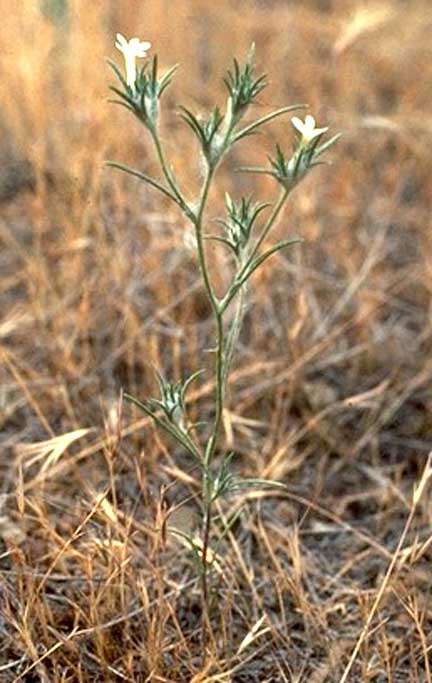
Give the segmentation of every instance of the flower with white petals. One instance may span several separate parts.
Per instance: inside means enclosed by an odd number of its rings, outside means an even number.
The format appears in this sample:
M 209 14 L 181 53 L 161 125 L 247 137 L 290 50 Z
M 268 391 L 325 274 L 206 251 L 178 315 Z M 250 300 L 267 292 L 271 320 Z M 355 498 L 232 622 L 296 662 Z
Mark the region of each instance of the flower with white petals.
M 316 122 L 313 116 L 307 115 L 304 122 L 298 117 L 293 117 L 291 120 L 293 126 L 301 133 L 302 137 L 302 142 L 307 143 L 311 142 L 316 137 L 328 131 L 328 127 L 320 128 L 316 128 Z
M 124 57 L 126 70 L 126 80 L 128 85 L 132 88 L 134 87 L 136 79 L 136 59 L 146 57 L 147 53 L 151 46 L 151 42 L 141 41 L 135 37 L 130 39 L 129 41 L 121 34 L 117 32 L 115 47 L 121 51 Z

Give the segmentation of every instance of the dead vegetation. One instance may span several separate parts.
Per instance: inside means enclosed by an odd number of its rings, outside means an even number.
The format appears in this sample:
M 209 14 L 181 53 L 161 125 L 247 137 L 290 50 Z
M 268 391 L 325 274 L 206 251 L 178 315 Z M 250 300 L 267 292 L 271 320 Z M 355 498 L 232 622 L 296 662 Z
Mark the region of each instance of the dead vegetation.
M 0 531 L 0 680 L 51 683 L 99 681 L 222 682 L 431 682 L 431 518 L 427 458 L 432 448 L 430 222 L 431 194 L 431 14 L 428 0 L 367 2 L 310 0 L 306 2 L 169 0 L 87 2 L 70 0 L 67 16 L 52 13 L 61 3 L 44 3 L 45 16 L 32 0 L 23 0 L 10 12 L 2 0 L 1 121 L 0 242 L 1 466 Z M 288 493 L 249 494 L 229 501 L 220 509 L 220 527 L 234 510 L 239 518 L 215 550 L 213 636 L 203 661 L 201 646 L 199 585 L 189 554 L 169 531 L 170 524 L 192 531 L 199 522 L 195 502 L 197 483 L 192 465 L 143 418 L 118 400 L 121 387 L 140 397 L 154 390 L 153 365 L 178 378 L 206 364 L 209 370 L 191 398 L 191 414 L 205 420 L 211 404 L 210 360 L 200 351 L 213 343 L 207 305 L 181 218 L 144 187 L 102 166 L 105 158 L 154 169 L 149 147 L 139 126 L 106 102 L 110 74 L 103 57 L 114 56 L 113 37 L 117 30 L 153 41 L 164 67 L 180 62 L 165 122 L 172 160 L 193 195 L 197 187 L 191 139 L 175 112 L 177 101 L 202 110 L 224 97 L 220 80 L 234 53 L 240 56 L 255 39 L 259 61 L 271 75 L 271 86 L 260 99 L 261 109 L 307 101 L 319 120 L 344 133 L 329 169 L 320 170 L 296 191 L 276 233 L 303 235 L 305 244 L 288 257 L 279 257 L 253 280 L 250 307 L 230 384 L 230 408 L 224 422 L 227 447 L 236 449 L 238 468 L 246 475 L 279 479 L 288 485 Z M 251 189 L 250 179 L 233 173 L 245 154 L 240 146 L 220 176 L 221 195 L 213 197 L 216 216 L 226 186 L 234 193 Z M 287 121 L 251 142 L 258 162 L 277 137 L 291 144 Z M 228 273 L 219 248 L 211 247 L 221 288 Z M 265 196 L 273 188 L 260 180 L 252 188 Z

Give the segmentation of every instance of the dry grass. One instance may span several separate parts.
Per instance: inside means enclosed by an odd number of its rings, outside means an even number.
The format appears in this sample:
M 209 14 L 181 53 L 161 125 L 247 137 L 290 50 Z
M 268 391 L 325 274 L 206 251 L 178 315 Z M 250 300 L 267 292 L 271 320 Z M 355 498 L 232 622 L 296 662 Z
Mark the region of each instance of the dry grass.
M 1 415 L 0 606 L 0 680 L 53 683 L 97 681 L 243 682 L 288 681 L 428 682 L 432 681 L 431 516 L 426 460 L 432 447 L 431 274 L 431 42 L 432 16 L 428 0 L 365 2 L 358 0 L 257 1 L 71 0 L 67 27 L 57 27 L 39 13 L 33 0 L 1 1 L 1 57 L 0 288 Z M 198 184 L 190 153 L 192 142 L 175 113 L 176 101 L 204 109 L 223 93 L 219 81 L 234 52 L 241 56 L 252 40 L 273 82 L 261 99 L 261 110 L 298 101 L 309 102 L 319 121 L 345 132 L 330 169 L 321 169 L 296 191 L 277 233 L 302 233 L 306 243 L 288 257 L 279 257 L 254 279 L 253 296 L 230 386 L 230 408 L 225 417 L 225 440 L 238 452 L 238 469 L 249 475 L 276 478 L 287 483 L 289 494 L 250 494 L 221 508 L 221 524 L 232 507 L 239 511 L 238 521 L 219 549 L 212 642 L 204 662 L 201 656 L 199 587 L 189 555 L 166 529 L 171 522 L 191 531 L 197 526 L 195 471 L 131 406 L 119 407 L 119 388 L 143 397 L 154 388 L 152 363 L 178 377 L 203 365 L 200 350 L 212 342 L 209 312 L 180 216 L 141 185 L 101 166 L 107 157 L 153 169 L 146 138 L 124 112 L 105 103 L 110 75 L 102 58 L 114 55 L 113 36 L 117 30 L 152 40 L 166 66 L 181 62 L 166 116 L 168 147 L 192 197 Z M 283 122 L 253 141 L 252 161 L 261 160 L 276 138 L 291 135 Z M 211 407 L 211 372 L 207 372 L 190 408 L 205 417 Z M 245 157 L 241 148 L 225 166 L 225 186 L 244 192 L 250 183 L 231 172 Z M 221 287 L 228 273 L 215 247 L 214 260 Z M 264 197 L 275 189 L 265 181 L 255 189 Z M 423 475 L 422 496 L 412 491 Z

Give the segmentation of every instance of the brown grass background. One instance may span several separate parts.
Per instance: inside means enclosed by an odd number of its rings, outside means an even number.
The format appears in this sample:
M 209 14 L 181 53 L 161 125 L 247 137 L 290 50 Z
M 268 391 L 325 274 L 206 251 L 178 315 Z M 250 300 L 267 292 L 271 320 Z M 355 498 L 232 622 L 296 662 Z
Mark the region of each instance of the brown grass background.
M 401 550 L 396 549 L 432 444 L 431 271 L 432 10 L 429 0 L 365 2 L 358 0 L 219 0 L 69 0 L 67 18 L 55 19 L 56 2 L 0 2 L 1 77 L 0 142 L 0 424 L 1 436 L 0 549 L 0 680 L 33 682 L 138 681 L 191 682 L 340 681 L 380 589 L 384 591 L 347 681 L 431 681 L 431 505 L 427 485 L 413 515 Z M 122 109 L 107 103 L 108 84 L 114 80 L 103 58 L 121 60 L 113 45 L 116 31 L 151 41 L 164 69 L 177 62 L 181 65 L 165 101 L 163 139 L 189 198 L 198 193 L 199 159 L 194 142 L 177 115 L 177 102 L 202 112 L 226 97 L 221 82 L 225 69 L 255 41 L 259 68 L 269 73 L 270 85 L 249 117 L 295 102 L 307 102 L 319 122 L 344 135 L 330 155 L 333 165 L 316 170 L 294 193 L 273 237 L 300 234 L 306 243 L 269 263 L 253 280 L 248 311 L 231 380 L 223 444 L 237 452 L 236 468 L 246 475 L 281 479 L 288 493 L 252 493 L 222 504 L 221 515 L 238 509 L 238 521 L 219 549 L 220 571 L 215 574 L 214 638 L 203 661 L 199 635 L 200 613 L 199 588 L 189 555 L 166 530 L 166 523 L 197 530 L 197 477 L 187 460 L 128 405 L 119 407 L 120 388 L 143 398 L 155 390 L 154 365 L 176 379 L 203 366 L 208 369 L 191 398 L 191 417 L 211 418 L 212 377 L 211 364 L 212 324 L 183 219 L 172 207 L 135 180 L 103 167 L 104 159 L 114 159 L 158 173 L 145 131 Z M 275 185 L 234 173 L 241 163 L 261 163 L 277 139 L 288 151 L 293 138 L 289 120 L 279 120 L 264 133 L 239 146 L 225 163 L 212 194 L 211 218 L 217 216 L 225 190 L 274 199 Z M 209 247 L 215 280 L 222 292 L 231 270 L 220 247 Z M 394 569 L 383 587 L 384 575 L 393 557 Z

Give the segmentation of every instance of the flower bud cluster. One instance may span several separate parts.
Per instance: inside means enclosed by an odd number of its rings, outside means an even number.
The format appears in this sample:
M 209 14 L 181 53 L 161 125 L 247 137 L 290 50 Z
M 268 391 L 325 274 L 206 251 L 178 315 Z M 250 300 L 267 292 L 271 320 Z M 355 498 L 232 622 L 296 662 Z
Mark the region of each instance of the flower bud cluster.
M 181 107 L 182 112 L 181 117 L 190 128 L 199 140 L 204 156 L 210 164 L 215 164 L 219 158 L 220 154 L 221 137 L 218 133 L 224 118 L 218 107 L 214 108 L 206 121 L 202 120 L 184 107 Z
M 251 197 L 247 198 L 243 197 L 238 203 L 234 202 L 228 193 L 225 194 L 225 202 L 227 218 L 223 220 L 218 220 L 219 224 L 224 228 L 225 237 L 221 238 L 234 253 L 237 259 L 241 262 L 246 258 L 248 245 L 251 236 L 254 223 L 262 211 L 269 206 L 267 203 L 253 203 Z

